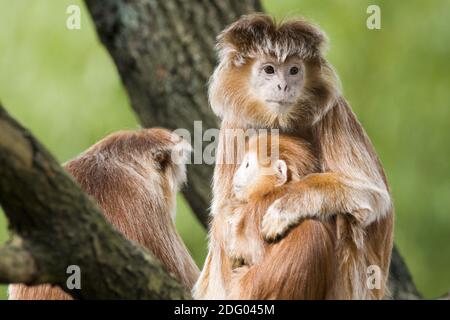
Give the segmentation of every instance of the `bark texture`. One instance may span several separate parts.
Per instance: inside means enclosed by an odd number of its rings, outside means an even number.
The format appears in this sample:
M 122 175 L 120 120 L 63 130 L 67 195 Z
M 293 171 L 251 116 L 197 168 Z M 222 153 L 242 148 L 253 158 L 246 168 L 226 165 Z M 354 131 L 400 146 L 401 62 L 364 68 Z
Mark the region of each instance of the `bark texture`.
M 218 119 L 209 109 L 207 95 L 207 83 L 215 65 L 215 54 L 213 49 L 217 34 L 228 24 L 243 14 L 262 10 L 257 0 L 233 0 L 229 1 L 217 0 L 137 0 L 133 1 L 113 0 L 102 1 L 85 0 L 91 14 L 101 40 L 110 53 L 118 69 L 122 80 L 128 92 L 132 107 L 145 127 L 161 126 L 173 130 L 179 128 L 188 129 L 193 137 L 194 131 L 193 121 L 202 121 L 203 129 L 218 128 Z M 188 185 L 185 189 L 184 195 L 202 223 L 206 226 L 208 205 L 210 197 L 210 183 L 213 171 L 213 165 L 190 165 L 188 172 Z
M 13 119 L 6 112 L 0 104 L 0 202 L 7 216 L 12 237 L 9 243 L 0 250 L 0 283 L 13 283 L 20 282 L 28 284 L 50 283 L 61 287 L 75 298 L 92 299 L 175 299 L 189 298 L 189 294 L 173 277 L 165 272 L 160 262 L 149 253 L 128 241 L 105 220 L 101 211 L 94 201 L 90 199 L 36 139 Z M 69 265 L 78 265 L 81 270 L 81 290 L 69 290 L 66 285 L 67 275 L 66 270 Z
M 215 37 L 228 24 L 243 14 L 263 10 L 258 0 L 167 0 L 163 1 L 149 0 L 107 0 L 103 1 L 85 0 L 94 21 L 99 37 L 111 55 L 118 69 L 121 78 L 128 92 L 132 106 L 144 127 L 162 126 L 170 129 L 185 128 L 194 134 L 193 121 L 200 119 L 203 123 L 203 129 L 218 128 L 218 120 L 209 107 L 207 99 L 207 83 L 216 63 L 214 51 Z M 207 212 L 210 201 L 210 183 L 214 166 L 195 164 L 188 168 L 189 185 L 185 188 L 184 195 L 203 226 L 208 226 Z M 390 275 L 389 285 L 393 298 L 398 299 L 420 298 L 406 265 L 396 249 L 394 249 Z

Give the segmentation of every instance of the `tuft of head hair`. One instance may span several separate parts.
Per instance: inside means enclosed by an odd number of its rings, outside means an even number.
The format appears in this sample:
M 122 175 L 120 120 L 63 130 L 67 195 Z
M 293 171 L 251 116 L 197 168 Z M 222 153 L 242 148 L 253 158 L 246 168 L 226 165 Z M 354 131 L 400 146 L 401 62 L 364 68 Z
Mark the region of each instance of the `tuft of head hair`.
M 235 65 L 243 64 L 246 59 L 255 57 L 262 54 L 274 57 L 281 61 L 291 56 L 296 56 L 305 60 L 319 58 L 323 49 L 327 42 L 326 35 L 316 26 L 302 18 L 296 18 L 278 23 L 271 17 L 265 14 L 258 13 L 243 16 L 238 20 L 227 27 L 218 37 L 218 42 L 217 47 L 221 61 L 232 61 Z
M 296 18 L 278 23 L 268 15 L 258 13 L 244 16 L 226 28 L 218 37 L 217 47 L 219 56 L 219 63 L 210 79 L 209 86 L 209 100 L 212 108 L 216 115 L 228 122 L 238 123 L 242 126 L 248 126 L 274 128 L 282 128 L 288 131 L 296 126 L 299 122 L 304 123 L 305 127 L 317 123 L 335 103 L 341 92 L 338 78 L 332 67 L 323 56 L 323 50 L 326 43 L 326 36 L 318 27 L 302 18 Z M 285 63 L 288 58 L 294 57 L 300 59 L 303 63 L 305 68 L 304 83 L 297 101 L 296 106 L 283 113 L 271 111 L 259 97 L 252 94 L 250 83 L 253 62 L 267 58 L 275 59 L 280 63 Z

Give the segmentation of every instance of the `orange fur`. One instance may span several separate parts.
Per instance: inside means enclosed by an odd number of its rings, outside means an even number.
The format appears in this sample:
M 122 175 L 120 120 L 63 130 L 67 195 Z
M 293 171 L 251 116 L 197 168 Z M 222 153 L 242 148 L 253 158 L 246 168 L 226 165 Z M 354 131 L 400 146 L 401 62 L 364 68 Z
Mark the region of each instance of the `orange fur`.
M 149 249 L 156 257 L 160 259 L 168 271 L 172 273 L 190 290 L 198 276 L 198 269 L 177 232 L 173 221 L 175 212 L 176 191 L 185 180 L 185 166 L 183 161 L 175 163 L 171 156 L 173 150 L 190 152 L 190 146 L 167 130 L 155 128 L 136 131 L 125 131 L 112 134 L 99 142 L 75 159 L 65 164 L 65 168 L 78 182 L 83 189 L 96 200 L 103 210 L 108 221 L 112 224 L 129 239 Z M 53 300 L 70 299 L 70 296 L 59 288 L 46 285 L 31 287 L 23 285 L 11 285 L 9 291 L 9 299 L 49 299 Z
M 278 24 L 266 15 L 256 14 L 243 17 L 231 25 L 220 35 L 218 44 L 220 61 L 211 79 L 209 91 L 211 106 L 215 113 L 222 118 L 221 130 L 214 177 L 212 210 L 213 228 L 210 237 L 209 262 L 203 270 L 193 294 L 198 298 L 223 298 L 226 284 L 215 265 L 224 263 L 220 250 L 229 231 L 226 226 L 213 227 L 220 221 L 225 222 L 230 219 L 229 200 L 233 198 L 232 179 L 238 165 L 225 163 L 224 159 L 233 147 L 232 141 L 226 133 L 226 129 L 275 128 L 307 141 L 311 144 L 314 156 L 319 162 L 319 172 L 305 177 L 292 187 L 296 190 L 286 194 L 271 205 L 262 220 L 262 234 L 267 239 L 283 236 L 290 227 L 308 219 L 333 223 L 337 238 L 335 245 L 340 268 L 335 279 L 336 294 L 331 296 L 340 299 L 380 299 L 386 295 L 386 285 L 393 242 L 393 209 L 389 189 L 382 166 L 367 135 L 348 104 L 342 96 L 337 77 L 332 67 L 323 56 L 322 50 L 326 37 L 318 28 L 303 20 L 296 19 Z M 249 92 L 250 67 L 258 60 L 268 56 L 282 63 L 292 56 L 302 59 L 305 70 L 305 83 L 301 90 L 301 97 L 287 113 L 275 113 L 266 108 L 265 102 Z M 371 265 L 378 265 L 382 272 L 381 289 L 370 289 L 366 286 L 367 268 Z M 298 262 L 288 258 L 282 263 L 287 267 Z
M 238 204 L 232 208 L 232 215 L 238 215 L 236 225 L 223 241 L 231 250 L 226 258 L 231 260 L 235 270 L 227 272 L 231 275 L 227 289 L 229 299 L 320 299 L 331 298 L 336 270 L 336 256 L 334 251 L 335 235 L 332 223 L 310 220 L 304 221 L 294 228 L 282 239 L 276 243 L 266 243 L 262 237 L 260 227 L 262 218 L 270 205 L 286 193 L 292 192 L 292 187 L 299 178 L 317 170 L 314 159 L 306 145 L 293 138 L 282 136 L 279 139 L 280 159 L 285 161 L 288 167 L 288 181 L 283 185 L 277 187 L 277 180 L 275 176 L 268 173 L 271 162 L 259 157 L 261 167 L 265 167 L 265 174 L 255 178 L 254 182 L 246 187 L 248 196 L 244 203 Z M 250 151 L 255 151 L 255 147 L 250 146 Z

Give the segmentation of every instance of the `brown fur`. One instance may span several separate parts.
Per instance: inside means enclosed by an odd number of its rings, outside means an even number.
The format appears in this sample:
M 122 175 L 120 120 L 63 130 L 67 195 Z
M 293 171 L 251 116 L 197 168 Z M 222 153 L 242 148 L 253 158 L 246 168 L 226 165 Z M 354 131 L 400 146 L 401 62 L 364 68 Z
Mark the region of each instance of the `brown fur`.
M 83 189 L 98 202 L 110 222 L 129 239 L 149 249 L 156 257 L 160 259 L 168 271 L 172 273 L 190 290 L 198 276 L 198 269 L 177 232 L 173 221 L 175 210 L 176 191 L 185 180 L 184 161 L 175 162 L 171 155 L 172 150 L 190 152 L 190 146 L 167 130 L 155 128 L 136 131 L 125 131 L 112 134 L 99 142 L 75 159 L 65 164 L 65 168 L 78 182 Z M 51 300 L 70 299 L 70 296 L 58 288 L 45 285 L 30 287 L 23 285 L 10 285 L 9 299 L 47 299 Z
M 288 181 L 281 186 L 276 186 L 277 181 L 275 176 L 268 174 L 256 177 L 254 184 L 246 187 L 247 198 L 244 203 L 235 205 L 232 215 L 240 215 L 235 227 L 223 242 L 227 244 L 232 239 L 231 250 L 227 257 L 235 268 L 223 275 L 229 277 L 228 298 L 235 299 L 321 299 L 330 298 L 336 270 L 336 257 L 334 249 L 335 235 L 332 223 L 309 220 L 304 221 L 294 228 L 280 241 L 276 243 L 268 243 L 264 241 L 260 229 L 261 221 L 269 206 L 277 199 L 290 192 L 293 183 L 305 175 L 317 171 L 316 162 L 306 144 L 301 142 L 297 139 L 285 136 L 279 136 L 279 159 L 284 160 L 288 168 Z M 259 154 L 260 166 L 268 168 L 272 163 Z M 250 140 L 250 151 L 256 151 L 255 145 Z
M 310 59 L 320 56 L 320 51 L 326 40 L 325 35 L 308 22 L 300 19 L 288 21 L 281 24 L 274 23 L 273 19 L 266 15 L 262 14 L 251 14 L 253 15 L 244 16 L 235 23 L 232 24 L 221 33 L 218 38 L 218 48 L 220 53 L 227 53 L 231 55 L 227 56 L 222 55 L 221 59 L 227 60 L 237 64 L 247 57 L 255 57 L 263 54 L 277 56 L 281 49 L 283 52 L 283 57 L 294 56 L 298 56 L 304 59 Z
M 243 17 L 226 29 L 219 37 L 218 45 L 220 61 L 211 79 L 209 95 L 212 108 L 222 121 L 214 178 L 212 212 L 213 222 L 229 220 L 227 206 L 233 194 L 231 186 L 236 164 L 224 164 L 225 155 L 229 152 L 233 142 L 226 134 L 226 129 L 274 128 L 306 140 L 312 145 L 314 155 L 319 161 L 319 173 L 309 175 L 296 183 L 295 191 L 285 195 L 280 201 L 271 206 L 263 219 L 262 233 L 266 239 L 283 235 L 289 227 L 309 218 L 325 221 L 334 220 L 337 236 L 336 245 L 340 268 L 335 281 L 337 289 L 335 299 L 379 299 L 385 296 L 387 278 L 393 241 L 393 209 L 388 186 L 382 166 L 366 133 L 341 94 L 338 79 L 332 67 L 325 59 L 322 52 L 325 42 L 325 36 L 318 28 L 302 20 L 295 20 L 277 24 L 268 16 L 257 14 Z M 301 97 L 294 108 L 288 114 L 277 114 L 268 110 L 262 100 L 248 93 L 251 65 L 265 54 L 282 62 L 292 56 L 301 58 L 306 68 L 305 81 Z M 224 257 L 220 254 L 221 240 L 213 230 L 210 237 L 210 246 L 208 261 L 195 287 L 194 293 L 197 298 L 223 298 L 225 285 L 215 264 L 221 264 Z M 369 265 L 378 265 L 382 271 L 382 285 L 380 289 L 369 290 L 366 285 L 366 270 Z M 289 224 L 280 225 L 280 217 L 269 212 L 279 212 Z M 287 266 L 297 262 L 288 258 L 282 263 Z

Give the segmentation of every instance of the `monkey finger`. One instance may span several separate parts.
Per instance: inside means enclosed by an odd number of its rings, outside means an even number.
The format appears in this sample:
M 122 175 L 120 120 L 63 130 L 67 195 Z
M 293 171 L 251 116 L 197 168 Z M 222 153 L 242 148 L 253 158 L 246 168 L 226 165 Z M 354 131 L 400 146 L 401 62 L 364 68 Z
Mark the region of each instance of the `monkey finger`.
M 267 212 L 264 216 L 262 220 L 261 228 L 261 232 L 264 239 L 269 242 L 274 242 L 285 236 L 290 227 L 298 223 L 298 219 L 296 213 L 291 213 L 283 209 L 281 199 L 279 199 L 272 204 L 269 208 Z

